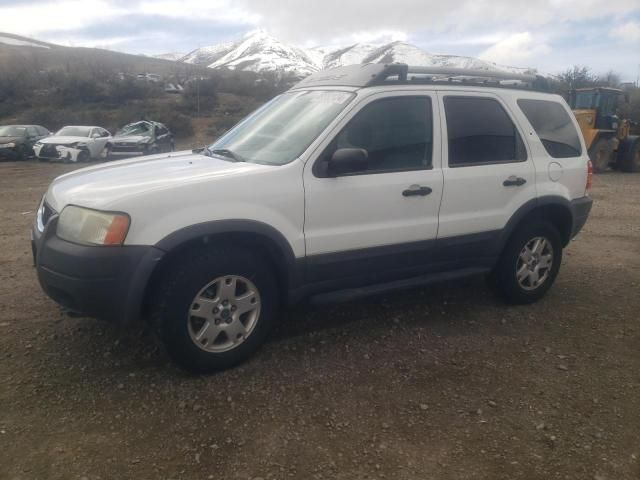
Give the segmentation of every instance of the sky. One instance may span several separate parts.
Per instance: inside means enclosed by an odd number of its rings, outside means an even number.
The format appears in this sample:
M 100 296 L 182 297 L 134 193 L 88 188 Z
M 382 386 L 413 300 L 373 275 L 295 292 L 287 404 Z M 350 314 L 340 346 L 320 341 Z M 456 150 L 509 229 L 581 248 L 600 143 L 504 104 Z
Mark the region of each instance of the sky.
M 557 73 L 575 65 L 587 65 L 598 74 L 612 70 L 620 74 L 623 80 L 636 81 L 640 67 L 640 0 L 458 0 L 454 2 L 438 0 L 79 0 L 0 0 L 0 30 L 64 45 L 100 47 L 131 53 L 155 54 L 171 52 L 188 52 L 196 48 L 239 39 L 248 32 L 261 28 L 283 41 L 305 47 L 329 45 L 349 45 L 357 42 L 384 43 L 393 40 L 407 41 L 432 53 L 474 56 L 501 64 L 535 68 L 544 73 Z

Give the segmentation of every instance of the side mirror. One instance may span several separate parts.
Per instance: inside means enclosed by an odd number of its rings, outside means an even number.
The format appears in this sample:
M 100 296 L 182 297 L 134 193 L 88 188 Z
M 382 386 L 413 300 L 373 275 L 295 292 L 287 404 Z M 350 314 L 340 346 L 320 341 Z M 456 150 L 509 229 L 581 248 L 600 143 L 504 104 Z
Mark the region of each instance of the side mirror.
M 91 136 L 91 138 L 96 139 L 96 138 L 100 138 L 100 134 L 98 133 L 93 133 Z
M 356 172 L 360 172 L 366 170 L 368 166 L 368 153 L 365 149 L 357 148 L 342 148 L 335 151 L 328 162 L 327 169 L 328 176 L 333 177 L 339 176 Z

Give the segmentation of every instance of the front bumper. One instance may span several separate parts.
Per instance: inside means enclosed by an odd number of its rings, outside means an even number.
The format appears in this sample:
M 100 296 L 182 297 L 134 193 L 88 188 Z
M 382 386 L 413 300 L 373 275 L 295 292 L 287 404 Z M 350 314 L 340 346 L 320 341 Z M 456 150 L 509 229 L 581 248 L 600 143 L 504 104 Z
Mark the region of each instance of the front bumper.
M 49 160 L 62 160 L 74 162 L 77 162 L 80 154 L 82 150 L 71 146 L 65 145 L 43 144 L 34 146 L 34 153 L 38 159 Z
M 580 231 L 586 223 L 592 207 L 593 201 L 591 197 L 586 196 L 577 199 L 571 200 L 570 205 L 573 221 L 571 238 L 575 237 Z
M 128 324 L 141 317 L 145 290 L 154 269 L 164 255 L 163 251 L 151 246 L 128 246 L 108 247 L 79 245 L 62 240 L 55 235 L 57 216 L 53 216 L 41 234 L 34 225 L 32 233 L 32 248 L 39 281 L 45 293 L 55 301 L 67 309 L 89 316 L 120 324 Z
M 114 142 L 111 147 L 110 154 L 117 155 L 145 155 L 149 144 L 143 143 L 145 144 L 134 143 L 136 144 L 129 144 Z
M 16 160 L 20 157 L 14 147 L 12 148 L 0 148 L 0 159 Z

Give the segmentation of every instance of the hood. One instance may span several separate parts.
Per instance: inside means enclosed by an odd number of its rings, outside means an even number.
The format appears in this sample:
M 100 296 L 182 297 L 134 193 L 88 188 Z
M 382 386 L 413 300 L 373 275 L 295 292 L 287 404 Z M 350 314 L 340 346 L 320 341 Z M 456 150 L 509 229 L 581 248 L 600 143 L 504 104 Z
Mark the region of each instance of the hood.
M 58 213 L 65 205 L 72 204 L 104 210 L 115 209 L 133 198 L 143 201 L 145 193 L 152 191 L 165 190 L 169 193 L 172 189 L 189 188 L 193 185 L 275 167 L 246 163 L 237 163 L 214 157 L 209 157 L 189 151 L 182 151 L 136 158 L 107 163 L 74 171 L 56 178 L 50 186 L 47 195 L 47 201 Z
M 79 142 L 86 142 L 90 140 L 88 137 L 74 136 L 49 136 L 38 141 L 44 144 L 53 144 L 64 145 Z
M 2 136 L 0 136 L 0 144 L 3 144 L 12 142 L 16 143 L 20 143 L 24 142 L 25 139 L 22 137 Z
M 121 136 L 116 136 L 112 138 L 112 142 L 123 143 L 130 143 L 134 144 L 142 141 L 149 140 L 149 141 L 153 138 L 149 136 L 137 135 L 119 135 Z

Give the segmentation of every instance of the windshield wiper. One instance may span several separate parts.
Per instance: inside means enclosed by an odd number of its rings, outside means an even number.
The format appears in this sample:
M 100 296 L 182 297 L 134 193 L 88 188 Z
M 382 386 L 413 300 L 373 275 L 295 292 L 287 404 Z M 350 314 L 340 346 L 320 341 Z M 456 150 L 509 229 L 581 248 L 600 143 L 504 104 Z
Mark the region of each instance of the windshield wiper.
M 206 151 L 212 154 L 229 158 L 236 162 L 247 162 L 244 158 L 239 155 L 228 149 L 211 149 L 208 147 L 206 147 Z

